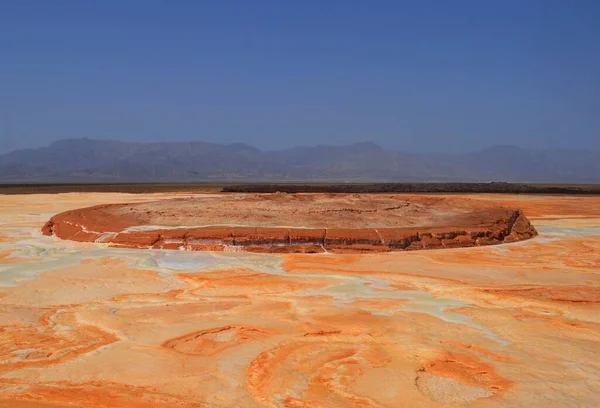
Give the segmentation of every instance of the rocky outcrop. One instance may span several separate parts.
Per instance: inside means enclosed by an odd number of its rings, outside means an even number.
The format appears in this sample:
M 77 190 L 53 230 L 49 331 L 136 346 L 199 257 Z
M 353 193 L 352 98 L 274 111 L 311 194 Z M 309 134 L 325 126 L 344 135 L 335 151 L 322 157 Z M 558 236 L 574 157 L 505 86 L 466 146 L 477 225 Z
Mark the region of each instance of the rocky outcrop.
M 362 210 L 351 208 L 332 209 L 337 205 L 336 198 L 315 197 L 314 200 L 301 199 L 306 218 L 304 223 L 316 214 L 320 214 L 319 222 L 330 223 L 333 227 L 312 228 L 308 227 L 242 226 L 171 227 L 167 225 L 144 228 L 144 223 L 151 223 L 157 219 L 166 224 L 169 219 L 186 220 L 185 215 L 160 210 L 150 211 L 131 205 L 100 206 L 66 212 L 55 216 L 44 225 L 42 232 L 46 235 L 54 235 L 62 239 L 103 243 L 118 247 L 215 251 L 236 251 L 286 253 L 351 252 L 377 252 L 469 247 L 514 242 L 532 238 L 537 233 L 523 212 L 492 205 L 483 208 L 481 202 L 470 203 L 477 210 L 470 213 L 451 214 L 447 218 L 439 217 L 422 226 L 404 227 L 398 224 L 398 214 L 392 213 L 418 204 L 414 212 L 420 214 L 446 211 L 449 204 L 446 199 L 428 202 L 429 207 L 424 207 L 421 200 L 405 200 L 403 205 L 392 206 Z M 269 211 L 289 211 L 301 218 L 300 210 L 290 210 L 286 205 L 295 198 L 263 195 L 249 199 L 250 203 L 260 201 L 261 208 L 249 208 L 244 220 L 249 224 L 254 222 L 254 218 L 263 222 Z M 345 222 L 349 212 L 365 217 L 363 226 L 359 221 Z M 389 218 L 388 226 L 374 228 L 372 220 L 383 223 Z M 417 216 L 407 212 L 404 217 L 414 224 Z M 186 201 L 178 208 L 181 213 L 190 204 Z M 230 217 L 239 217 L 240 210 L 236 210 Z M 190 215 L 190 225 L 194 223 L 195 215 Z M 265 209 L 265 202 L 275 207 Z M 286 223 L 294 223 L 293 215 Z M 360 196 L 355 200 L 363 200 L 364 196 Z M 452 221 L 460 224 L 452 227 Z

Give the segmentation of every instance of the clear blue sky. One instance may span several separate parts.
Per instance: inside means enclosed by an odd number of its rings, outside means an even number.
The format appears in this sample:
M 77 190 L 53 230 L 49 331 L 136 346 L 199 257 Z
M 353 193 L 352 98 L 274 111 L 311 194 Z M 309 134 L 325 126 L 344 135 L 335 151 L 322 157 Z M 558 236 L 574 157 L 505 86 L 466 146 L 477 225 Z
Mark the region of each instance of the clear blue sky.
M 457 152 L 474 150 L 498 144 L 514 144 L 526 147 L 559 147 L 600 148 L 600 1 L 593 0 L 363 1 L 261 1 L 179 1 L 131 0 L 65 1 L 0 0 L 0 152 L 23 147 L 44 145 L 64 137 L 108 138 L 134 141 L 195 140 L 248 143 L 264 149 L 325 143 L 338 144 L 369 140 L 390 148 L 409 151 Z

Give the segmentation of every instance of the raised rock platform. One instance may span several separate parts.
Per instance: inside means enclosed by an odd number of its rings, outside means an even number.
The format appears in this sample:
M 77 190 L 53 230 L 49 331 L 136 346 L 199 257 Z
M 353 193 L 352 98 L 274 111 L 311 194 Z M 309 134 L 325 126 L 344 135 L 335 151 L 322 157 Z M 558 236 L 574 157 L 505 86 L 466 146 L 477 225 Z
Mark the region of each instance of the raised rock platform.
M 526 217 L 519 209 L 502 207 L 482 200 L 437 196 L 319 194 L 277 194 L 226 194 L 173 199 L 147 203 L 103 205 L 64 212 L 51 218 L 42 228 L 43 234 L 76 241 L 100 242 L 123 247 L 211 251 L 290 252 L 355 252 L 411 250 L 465 247 L 500 244 L 532 238 L 537 233 Z

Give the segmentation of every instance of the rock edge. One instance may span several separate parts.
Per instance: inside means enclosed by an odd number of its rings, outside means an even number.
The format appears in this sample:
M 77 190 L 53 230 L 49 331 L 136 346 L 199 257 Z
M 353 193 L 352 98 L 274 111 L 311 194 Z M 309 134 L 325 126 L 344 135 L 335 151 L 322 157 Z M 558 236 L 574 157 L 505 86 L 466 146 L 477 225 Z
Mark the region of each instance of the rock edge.
M 342 228 L 289 228 L 267 227 L 211 227 L 171 229 L 167 227 L 148 231 L 126 231 L 127 223 L 102 218 L 102 209 L 110 206 L 91 207 L 86 209 L 69 211 L 53 216 L 42 228 L 42 233 L 48 236 L 52 235 L 62 239 L 84 242 L 98 242 L 118 247 L 205 251 L 238 251 L 276 253 L 320 253 L 325 252 L 346 253 L 404 251 L 449 248 L 472 247 L 516 242 L 532 238 L 538 233 L 521 210 L 507 211 L 507 216 L 494 222 L 491 227 L 466 229 L 446 227 L 432 228 L 362 228 L 358 229 Z

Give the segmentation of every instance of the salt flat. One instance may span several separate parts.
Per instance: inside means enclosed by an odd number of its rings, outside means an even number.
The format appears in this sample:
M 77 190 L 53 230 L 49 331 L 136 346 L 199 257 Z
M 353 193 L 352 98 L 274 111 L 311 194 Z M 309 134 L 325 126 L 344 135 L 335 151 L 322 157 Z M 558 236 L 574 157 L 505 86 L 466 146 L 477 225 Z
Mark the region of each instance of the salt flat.
M 361 254 L 266 254 L 235 252 L 201 252 L 116 248 L 100 243 L 66 241 L 42 235 L 41 226 L 54 214 L 92 205 L 154 201 L 177 196 L 170 194 L 75 193 L 71 194 L 0 196 L 0 406 L 21 408 L 88 407 L 440 407 L 449 405 L 482 407 L 597 406 L 600 384 L 600 197 L 489 195 L 468 196 L 473 200 L 485 200 L 522 209 L 540 235 L 524 242 L 483 247 Z

